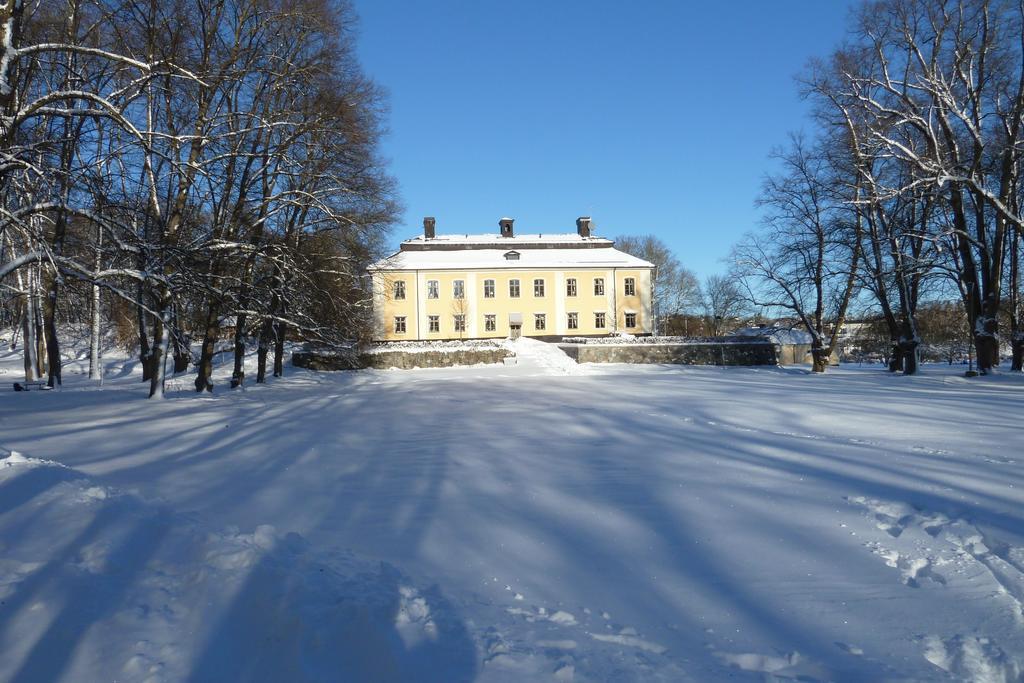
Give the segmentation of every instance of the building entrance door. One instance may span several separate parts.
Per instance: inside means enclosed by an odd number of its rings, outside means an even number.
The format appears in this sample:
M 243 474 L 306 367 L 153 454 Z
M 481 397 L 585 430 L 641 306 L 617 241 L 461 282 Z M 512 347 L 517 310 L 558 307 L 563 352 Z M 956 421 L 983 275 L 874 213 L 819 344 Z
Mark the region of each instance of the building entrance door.
M 509 314 L 510 338 L 513 339 L 517 339 L 521 336 L 523 320 L 523 313 L 515 312 Z

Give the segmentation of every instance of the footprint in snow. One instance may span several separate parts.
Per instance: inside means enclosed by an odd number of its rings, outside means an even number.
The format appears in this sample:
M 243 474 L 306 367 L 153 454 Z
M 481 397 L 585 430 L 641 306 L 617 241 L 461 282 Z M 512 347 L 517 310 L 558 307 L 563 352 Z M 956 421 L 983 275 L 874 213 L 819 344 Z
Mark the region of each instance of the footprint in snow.
M 834 644 L 840 649 L 849 654 L 856 656 L 863 656 L 864 652 L 861 648 L 851 644 L 836 641 Z
M 998 587 L 998 593 L 1008 599 L 1016 616 L 1024 622 L 1024 548 L 1013 546 L 988 536 L 977 527 L 962 518 L 948 517 L 941 513 L 933 513 L 899 502 L 889 502 L 857 496 L 846 498 L 848 502 L 864 508 L 880 522 L 879 526 L 902 530 L 915 526 L 934 539 L 941 539 L 950 545 L 958 557 L 974 562 L 981 566 Z M 888 565 L 899 569 L 907 586 L 920 587 L 922 578 L 942 584 L 946 583 L 945 578 L 933 569 L 936 561 L 931 558 L 912 558 L 874 543 L 866 545 L 875 553 L 883 557 Z M 884 529 L 894 537 L 900 535 Z
M 900 570 L 902 583 L 910 587 L 921 588 L 921 581 L 926 579 L 941 585 L 946 585 L 946 578 L 934 570 L 934 562 L 931 558 L 923 557 L 914 558 L 903 555 L 897 551 L 886 548 L 876 543 L 867 543 L 866 546 L 875 554 L 883 558 L 887 566 Z
M 827 670 L 795 651 L 790 653 L 773 655 L 754 653 L 730 653 L 715 651 L 715 656 L 730 667 L 744 671 L 764 673 L 766 680 L 776 680 L 780 678 L 790 678 L 811 683 L 829 680 L 833 680 L 833 676 Z
M 944 639 L 936 635 L 929 635 L 922 638 L 923 655 L 930 663 L 955 677 L 957 680 L 974 681 L 1020 681 L 1024 675 L 1024 662 L 1019 658 L 1006 653 L 994 640 L 984 637 L 958 634 L 950 638 Z

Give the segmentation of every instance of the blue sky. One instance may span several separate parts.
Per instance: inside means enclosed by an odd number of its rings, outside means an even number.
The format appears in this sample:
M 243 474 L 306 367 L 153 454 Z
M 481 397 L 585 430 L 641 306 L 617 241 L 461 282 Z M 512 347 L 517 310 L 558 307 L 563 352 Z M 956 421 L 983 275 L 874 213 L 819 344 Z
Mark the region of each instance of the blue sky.
M 683 263 L 702 277 L 725 269 L 721 260 L 741 234 L 757 225 L 759 214 L 753 203 L 769 164 L 768 155 L 791 131 L 806 128 L 807 104 L 800 99 L 794 78 L 810 57 L 827 55 L 843 38 L 850 0 L 790 0 L 730 2 L 476 1 L 354 0 L 360 17 L 359 52 L 365 71 L 389 92 L 390 113 L 383 151 L 397 180 L 406 213 L 394 234 L 395 243 L 420 231 L 423 215 L 436 216 L 438 232 L 495 232 L 500 216 L 513 216 L 518 233 L 574 231 L 576 216 L 591 214 L 600 235 L 653 233 L 670 245 Z

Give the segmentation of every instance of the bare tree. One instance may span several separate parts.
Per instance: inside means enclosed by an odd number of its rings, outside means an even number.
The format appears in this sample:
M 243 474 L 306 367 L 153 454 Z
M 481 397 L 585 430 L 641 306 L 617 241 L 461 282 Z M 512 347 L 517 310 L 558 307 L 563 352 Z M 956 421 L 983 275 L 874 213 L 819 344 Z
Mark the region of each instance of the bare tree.
M 826 154 L 808 149 L 802 138 L 794 135 L 790 150 L 776 154 L 783 167 L 782 173 L 766 179 L 759 204 L 767 210 L 763 232 L 747 236 L 732 252 L 733 273 L 741 284 L 748 302 L 756 306 L 782 311 L 795 317 L 810 335 L 814 372 L 824 372 L 836 345 L 847 310 L 856 290 L 862 228 L 859 212 L 849 210 L 849 203 L 831 193 L 842 184 L 835 182 L 836 169 L 831 166 Z
M 665 324 L 674 317 L 699 309 L 701 305 L 700 284 L 693 272 L 684 267 L 672 251 L 662 240 L 652 235 L 622 236 L 614 238 L 615 246 L 622 251 L 652 263 L 656 267 L 653 276 L 653 305 L 658 324 L 655 334 L 664 333 Z
M 1008 232 L 1023 230 L 1020 208 L 1020 165 L 1024 128 L 1024 18 L 1024 5 L 986 0 L 887 0 L 866 6 L 859 16 L 859 42 L 873 58 L 845 74 L 849 95 L 856 100 L 872 141 L 909 172 L 901 175 L 900 193 L 923 186 L 941 198 L 944 216 L 933 227 L 949 236 L 953 248 L 949 265 L 958 282 L 971 327 L 981 373 L 988 373 L 998 363 L 998 330 Z
M 874 295 L 891 338 L 890 370 L 913 374 L 917 371 L 919 338 L 916 322 L 916 311 L 923 287 L 933 269 L 936 253 L 930 232 L 938 201 L 930 189 L 907 182 L 908 170 L 877 141 L 873 126 L 886 125 L 863 112 L 861 102 L 875 91 L 869 81 L 851 79 L 850 74 L 871 71 L 877 57 L 871 50 L 852 47 L 837 51 L 828 62 L 813 62 L 804 87 L 816 102 L 816 119 L 830 139 L 828 150 L 836 165 L 848 168 L 852 174 L 850 191 L 858 197 L 851 207 L 865 227 L 861 234 L 862 286 Z
M 1024 321 L 1022 317 L 1024 303 L 1022 303 L 1022 285 L 1020 276 L 1022 244 L 1020 231 L 1016 231 L 1010 238 L 1010 261 L 1008 272 L 1007 294 L 1008 292 L 1007 309 L 1009 319 L 1011 352 L 1011 370 L 1018 372 L 1024 370 Z
M 721 336 L 733 320 L 743 315 L 747 310 L 748 303 L 741 289 L 733 278 L 726 275 L 711 275 L 706 278 L 704 283 L 702 304 L 705 317 L 705 325 L 711 336 Z
M 134 307 L 140 358 L 152 397 L 162 396 L 166 361 L 172 351 L 176 373 L 188 365 L 192 335 L 202 337 L 196 389 L 211 389 L 213 350 L 226 316 L 235 319 L 235 382 L 242 384 L 246 330 L 260 328 L 260 381 L 272 341 L 275 374 L 281 375 L 286 337 L 340 344 L 363 334 L 369 295 L 360 288 L 360 273 L 395 216 L 394 188 L 377 153 L 383 107 L 380 91 L 360 71 L 352 43 L 354 14 L 347 3 L 316 0 L 83 0 L 27 5 L 20 0 L 8 0 L 0 9 L 0 290 L 14 292 L 10 300 L 22 328 L 27 378 L 35 378 L 46 366 L 52 384 L 60 384 L 59 326 L 70 296 L 91 311 L 91 374 L 97 375 L 100 319 L 105 295 Z

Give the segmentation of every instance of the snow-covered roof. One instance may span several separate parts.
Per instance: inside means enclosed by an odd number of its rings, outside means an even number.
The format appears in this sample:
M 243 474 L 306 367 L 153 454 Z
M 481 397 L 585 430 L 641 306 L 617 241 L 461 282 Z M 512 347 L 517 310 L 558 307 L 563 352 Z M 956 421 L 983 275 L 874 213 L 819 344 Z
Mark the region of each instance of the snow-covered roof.
M 540 234 L 534 233 L 507 237 L 492 234 L 464 235 L 442 235 L 432 238 L 420 236 L 402 242 L 400 251 L 371 265 L 370 270 L 407 270 L 426 269 L 449 270 L 484 269 L 514 269 L 519 270 L 541 268 L 654 268 L 653 264 L 614 248 L 612 239 L 593 237 L 583 237 L 577 234 Z M 515 258 L 506 257 L 514 252 Z
M 766 326 L 764 327 L 753 327 L 740 329 L 733 333 L 736 336 L 758 336 L 767 337 L 777 344 L 812 344 L 812 338 L 810 334 L 805 331 L 787 328 Z
M 443 249 L 449 247 L 469 247 L 489 245 L 504 245 L 510 248 L 525 248 L 531 245 L 549 246 L 553 244 L 579 245 L 584 244 L 596 246 L 606 245 L 610 246 L 614 243 L 609 239 L 595 236 L 583 237 L 576 233 L 530 233 L 518 234 L 512 237 L 504 237 L 497 234 L 488 233 L 484 234 L 454 234 L 438 235 L 432 238 L 427 238 L 421 235 L 402 241 L 402 249 Z
M 562 269 L 581 268 L 652 268 L 653 264 L 610 247 L 598 249 L 577 248 L 535 249 L 517 249 L 518 258 L 511 260 L 504 258 L 511 249 L 488 249 L 401 251 L 374 264 L 369 270 L 405 270 L 426 269 L 449 270 L 482 269 L 513 269 L 558 268 Z

